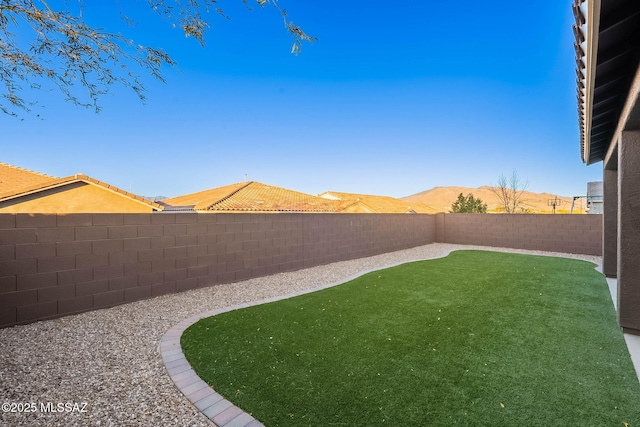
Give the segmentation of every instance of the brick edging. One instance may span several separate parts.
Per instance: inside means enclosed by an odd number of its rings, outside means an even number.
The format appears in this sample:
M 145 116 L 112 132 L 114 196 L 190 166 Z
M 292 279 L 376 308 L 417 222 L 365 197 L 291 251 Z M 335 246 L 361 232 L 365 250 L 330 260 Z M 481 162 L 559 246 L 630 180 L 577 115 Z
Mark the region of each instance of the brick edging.
M 173 327 L 162 337 L 159 347 L 163 362 L 171 379 L 177 387 L 194 406 L 210 420 L 218 426 L 223 427 L 264 427 L 262 423 L 256 420 L 249 414 L 243 411 L 225 399 L 200 378 L 191 367 L 182 351 L 180 344 L 180 337 L 187 328 L 201 319 L 242 307 L 238 306 L 228 309 L 214 310 L 197 315 L 184 320 Z
M 255 301 L 207 311 L 190 317 L 180 322 L 167 331 L 160 340 L 159 349 L 163 362 L 171 379 L 177 387 L 194 406 L 210 420 L 219 427 L 259 427 L 264 425 L 252 416 L 236 406 L 219 394 L 196 374 L 187 360 L 182 350 L 180 343 L 181 336 L 186 329 L 202 319 L 231 311 L 286 299 L 321 290 L 346 283 L 366 274 L 376 271 L 412 262 L 441 258 L 448 256 L 453 250 L 448 250 L 440 256 L 436 257 L 408 260 L 368 270 L 363 270 L 343 280 L 288 294 Z

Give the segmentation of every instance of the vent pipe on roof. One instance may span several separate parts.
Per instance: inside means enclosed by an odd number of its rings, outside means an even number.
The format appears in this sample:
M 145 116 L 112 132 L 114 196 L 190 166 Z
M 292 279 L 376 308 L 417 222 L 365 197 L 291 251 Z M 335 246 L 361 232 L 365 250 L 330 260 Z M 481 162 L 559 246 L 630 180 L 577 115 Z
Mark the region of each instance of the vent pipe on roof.
M 244 175 L 244 182 L 247 182 L 248 181 L 248 177 L 246 172 Z

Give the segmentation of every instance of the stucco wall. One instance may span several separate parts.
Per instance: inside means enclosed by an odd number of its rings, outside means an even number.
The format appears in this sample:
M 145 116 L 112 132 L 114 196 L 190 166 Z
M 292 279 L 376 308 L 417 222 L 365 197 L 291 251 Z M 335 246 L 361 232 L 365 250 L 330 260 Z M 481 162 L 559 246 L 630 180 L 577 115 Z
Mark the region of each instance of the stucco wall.
M 76 214 L 66 215 L 0 214 L 0 327 L 55 317 L 119 304 L 165 294 L 361 257 L 432 243 L 435 238 L 435 217 L 427 215 L 378 214 L 205 214 L 155 213 L 151 214 Z

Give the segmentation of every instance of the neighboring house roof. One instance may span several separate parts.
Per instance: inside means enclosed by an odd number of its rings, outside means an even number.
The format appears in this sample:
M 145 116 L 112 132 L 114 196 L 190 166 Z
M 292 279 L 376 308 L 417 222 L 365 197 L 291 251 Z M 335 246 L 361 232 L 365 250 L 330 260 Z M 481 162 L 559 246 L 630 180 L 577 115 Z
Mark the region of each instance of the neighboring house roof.
M 167 210 L 174 210 L 182 208 L 190 208 L 197 211 L 252 212 L 338 212 L 341 204 L 337 202 L 287 189 L 254 181 L 228 185 L 173 198 L 163 200 L 159 203 L 167 206 Z
M 47 175 L 0 162 L 0 194 L 10 193 L 21 189 L 22 188 L 38 185 L 56 179 L 56 177 Z
M 621 125 L 620 120 L 632 110 L 633 100 L 628 99 L 630 90 L 637 83 L 637 76 L 640 59 L 640 0 L 573 0 L 573 11 L 576 22 L 573 27 L 575 39 L 578 109 L 581 138 L 581 152 L 583 161 L 588 164 L 604 160 L 607 155 Z M 635 122 L 634 129 L 639 125 Z
M 409 203 L 392 197 L 350 193 L 327 191 L 318 196 L 331 200 L 347 202 L 341 206 L 341 211 L 379 213 L 435 213 L 438 211 L 422 203 Z
M 82 182 L 86 184 L 97 186 L 122 196 L 136 202 L 147 206 L 154 210 L 159 211 L 163 210 L 163 206 L 157 203 L 148 200 L 144 198 L 125 191 L 118 188 L 82 174 L 77 174 L 72 176 L 61 178 L 57 178 L 49 177 L 48 180 L 36 183 L 34 178 L 33 183 L 24 187 L 0 193 L 0 202 L 17 199 L 21 197 L 33 195 L 49 190 L 66 186 L 72 184 Z
M 197 192 L 172 198 L 163 199 L 160 203 L 166 206 L 168 210 L 184 210 L 188 209 L 197 210 L 207 210 L 212 205 L 221 200 L 227 198 L 238 190 L 246 186 L 248 182 L 241 182 L 243 183 L 238 183 Z

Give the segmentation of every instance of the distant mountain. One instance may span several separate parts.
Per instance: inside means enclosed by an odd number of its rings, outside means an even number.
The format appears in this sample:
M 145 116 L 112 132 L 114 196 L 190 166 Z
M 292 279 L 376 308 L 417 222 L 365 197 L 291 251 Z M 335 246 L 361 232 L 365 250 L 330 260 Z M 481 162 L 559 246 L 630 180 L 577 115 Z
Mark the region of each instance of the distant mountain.
M 476 188 L 449 186 L 447 187 L 436 187 L 401 199 L 412 203 L 419 202 L 430 206 L 441 212 L 448 212 L 460 193 L 466 195 L 470 193 L 479 198 L 488 205 L 488 212 L 504 212 L 504 208 L 500 207 L 500 200 L 496 194 L 491 191 L 491 187 L 487 186 Z M 557 196 L 559 203 L 556 207 L 556 213 L 569 213 L 574 198 L 547 193 L 536 193 L 527 191 L 523 194 L 522 201 L 522 205 L 529 213 L 553 213 L 553 208 L 550 204 Z M 583 213 L 586 203 L 584 199 L 576 199 L 574 207 L 574 213 Z

